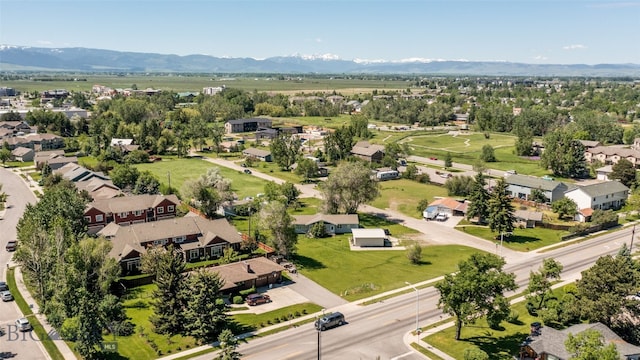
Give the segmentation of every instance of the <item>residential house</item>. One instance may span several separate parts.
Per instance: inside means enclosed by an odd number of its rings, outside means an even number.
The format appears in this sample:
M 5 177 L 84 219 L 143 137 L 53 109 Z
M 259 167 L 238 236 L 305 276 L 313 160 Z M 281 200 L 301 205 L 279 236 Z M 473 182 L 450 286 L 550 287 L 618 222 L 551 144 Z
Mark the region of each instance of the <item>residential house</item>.
M 95 172 L 75 163 L 70 163 L 65 165 L 54 171 L 54 173 L 61 174 L 62 177 L 73 182 L 87 181 L 94 178 L 97 178 L 105 180 L 111 180 L 108 176 L 103 174 L 102 172 Z
M 34 149 L 36 151 L 51 150 L 64 148 L 64 143 L 63 138 L 57 135 L 46 133 L 41 134 L 32 133 L 8 138 L 3 140 L 10 150 L 12 150 L 18 147 L 26 147 Z
M 272 128 L 272 120 L 265 118 L 249 118 L 245 119 L 240 119 L 230 120 L 225 123 L 225 133 L 233 133 L 252 132 L 256 131 L 260 128 Z
M 543 219 L 543 213 L 541 212 L 522 210 L 515 210 L 514 217 L 516 221 L 516 225 L 521 225 L 526 228 L 535 228 L 535 226 L 541 224 Z
M 5 138 L 24 135 L 24 134 L 35 133 L 36 129 L 31 127 L 26 121 L 0 121 L 0 139 Z
M 352 229 L 352 236 L 351 243 L 353 246 L 368 247 L 384 247 L 389 241 L 388 236 L 386 235 L 384 230 L 379 228 L 375 229 L 361 229 Z
M 255 136 L 256 140 L 271 140 L 277 137 L 278 133 L 278 130 L 274 128 L 262 128 L 264 129 L 259 129 L 255 132 Z
M 125 272 L 130 272 L 138 269 L 141 255 L 145 254 L 147 249 L 154 246 L 167 246 L 173 244 L 178 250 L 182 251 L 187 261 L 192 261 L 204 258 L 217 258 L 223 254 L 224 249 L 229 248 L 239 250 L 242 239 L 237 230 L 224 218 L 209 220 L 190 213 L 186 216 L 149 222 L 139 223 L 124 226 L 111 222 L 96 234 L 102 236 L 111 241 L 113 247 L 109 255 L 120 263 Z
M 110 144 L 111 147 L 118 148 L 125 154 L 134 150 L 135 150 L 139 149 L 139 145 L 134 145 L 133 143 L 133 139 L 117 138 L 112 138 Z
M 56 156 L 45 160 L 45 163 L 48 164 L 51 170 L 56 170 L 68 164 L 78 164 L 78 158 L 75 156 Z
M 640 360 L 640 347 L 627 343 L 605 325 L 601 323 L 583 324 L 577 324 L 562 330 L 557 330 L 547 326 L 543 327 L 535 323 L 532 326 L 530 334 L 521 346 L 519 359 L 524 360 L 532 359 L 549 360 L 567 360 L 573 358 L 573 354 L 566 349 L 565 344 L 569 334 L 577 335 L 588 330 L 593 330 L 599 333 L 602 337 L 606 346 L 612 344 L 615 346 L 621 360 Z
M 180 202 L 176 195 L 153 195 L 146 194 L 142 195 L 125 196 L 106 199 L 95 200 L 87 205 L 84 214 L 84 218 L 88 225 L 88 232 L 92 234 L 97 232 L 109 223 L 114 222 L 117 224 L 126 225 L 137 223 L 153 221 L 175 217 L 177 208 Z
M 640 150 L 632 148 L 625 148 L 613 146 L 598 146 L 596 147 L 585 149 L 585 158 L 586 162 L 591 163 L 595 161 L 598 161 L 605 165 L 612 165 L 617 163 L 621 159 L 626 159 L 632 163 L 636 168 L 640 168 Z
M 351 154 L 364 160 L 370 162 L 381 162 L 384 156 L 384 145 L 371 144 L 367 141 L 359 141 L 352 147 Z
M 229 293 L 252 288 L 258 288 L 282 282 L 282 272 L 286 269 L 274 261 L 270 260 L 265 257 L 258 257 L 238 262 L 212 267 L 205 268 L 206 270 L 218 273 L 220 279 L 224 281 L 221 291 Z
M 248 148 L 244 150 L 243 149 L 242 153 L 244 157 L 257 159 L 266 162 L 271 162 L 272 160 L 272 156 L 270 151 L 258 149 L 256 148 Z
M 612 169 L 612 165 L 606 165 L 597 169 L 596 168 L 597 179 L 599 180 L 606 181 L 610 181 L 609 177 L 613 171 Z
M 55 157 L 64 156 L 65 152 L 61 149 L 58 150 L 42 151 L 35 152 L 34 158 L 34 162 L 35 164 L 37 169 L 41 169 L 43 164 L 47 162 L 45 161 L 49 159 Z
M 331 235 L 350 233 L 354 229 L 359 228 L 359 220 L 357 214 L 348 214 L 344 215 L 340 214 L 332 215 L 334 214 L 317 214 L 313 215 L 295 215 L 293 224 L 295 228 L 295 232 L 299 234 L 306 234 L 312 226 L 320 222 L 324 223 L 326 234 Z
M 570 186 L 562 182 L 551 180 L 546 180 L 538 177 L 522 175 L 512 174 L 504 178 L 507 185 L 507 192 L 511 197 L 524 200 L 532 200 L 531 198 L 532 192 L 536 189 L 541 191 L 550 203 L 563 198 L 565 192 L 570 189 Z
M 466 214 L 468 206 L 468 202 L 464 201 L 459 201 L 455 199 L 448 197 L 444 197 L 435 200 L 429 204 L 428 203 L 429 214 L 434 213 L 439 214 L 441 213 L 446 214 L 449 216 L 462 215 Z M 423 211 L 423 217 L 425 214 Z
M 11 155 L 14 161 L 24 162 L 28 162 L 33 161 L 35 154 L 34 150 L 30 148 L 22 147 L 18 147 L 11 151 Z
M 629 188 L 618 181 L 607 181 L 578 187 L 574 189 L 565 192 L 565 197 L 572 199 L 577 205 L 578 209 L 583 209 L 587 208 L 604 210 L 611 209 L 618 209 L 623 206 L 627 199 L 629 194 Z
M 114 185 L 110 179 L 92 178 L 91 180 L 75 182 L 76 188 L 80 191 L 86 191 L 93 200 L 98 200 L 109 199 L 121 196 L 124 196 L 124 194 L 118 187 Z
M 598 141 L 586 140 L 579 140 L 579 142 L 583 145 L 585 149 L 590 149 L 602 146 L 602 143 Z

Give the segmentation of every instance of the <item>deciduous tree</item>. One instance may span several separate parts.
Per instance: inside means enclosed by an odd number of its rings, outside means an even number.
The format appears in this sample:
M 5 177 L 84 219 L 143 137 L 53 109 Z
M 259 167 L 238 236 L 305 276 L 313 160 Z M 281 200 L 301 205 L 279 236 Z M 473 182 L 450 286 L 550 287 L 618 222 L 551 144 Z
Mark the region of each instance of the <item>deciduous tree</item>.
M 285 170 L 289 170 L 291 166 L 295 163 L 299 156 L 301 149 L 301 142 L 299 138 L 295 137 L 288 133 L 279 133 L 271 142 L 270 146 L 271 154 L 274 160 L 279 166 Z
M 287 257 L 295 252 L 297 240 L 297 235 L 292 224 L 292 218 L 287 212 L 287 207 L 281 202 L 273 201 L 264 205 L 260 211 L 259 218 L 261 228 L 268 229 L 271 233 L 271 242 L 278 254 Z
M 378 182 L 372 178 L 370 170 L 359 162 L 344 162 L 339 164 L 335 171 L 331 173 L 325 182 L 320 185 L 320 190 L 323 197 L 325 211 L 332 214 L 339 213 L 345 213 L 350 214 L 355 213 L 360 205 L 374 199 L 378 196 L 379 192 Z
M 552 211 L 558 214 L 559 219 L 567 217 L 573 218 L 573 216 L 577 213 L 578 209 L 577 208 L 577 204 L 570 198 L 565 197 L 552 203 Z
M 572 353 L 571 360 L 616 360 L 621 358 L 614 343 L 605 344 L 605 341 L 602 335 L 597 330 L 589 329 L 574 335 L 569 333 L 565 342 L 565 346 L 568 352 Z
M 505 291 L 516 290 L 515 275 L 511 273 L 506 273 L 502 270 L 505 264 L 504 259 L 492 254 L 482 253 L 472 254 L 469 259 L 462 261 L 458 264 L 458 272 L 445 275 L 444 280 L 436 284 L 436 289 L 441 293 L 438 305 L 444 312 L 455 317 L 455 339 L 460 340 L 462 326 L 473 323 L 482 316 L 493 317 L 494 322 L 498 320 L 495 315 L 509 313 L 508 302 L 503 295 Z

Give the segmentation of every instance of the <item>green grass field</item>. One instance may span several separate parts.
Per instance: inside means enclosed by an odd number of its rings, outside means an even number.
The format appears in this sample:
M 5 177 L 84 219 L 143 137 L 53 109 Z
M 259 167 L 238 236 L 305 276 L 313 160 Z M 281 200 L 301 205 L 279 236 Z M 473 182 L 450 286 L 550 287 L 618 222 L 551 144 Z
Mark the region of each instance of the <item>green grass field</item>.
M 171 186 L 179 191 L 181 186 L 186 180 L 195 179 L 206 172 L 210 168 L 217 166 L 199 159 L 187 158 L 180 159 L 164 158 L 162 161 L 135 165 L 140 171 L 148 170 L 159 178 L 160 182 L 167 185 L 170 177 Z M 230 180 L 232 189 L 238 196 L 241 199 L 248 196 L 254 196 L 259 193 L 263 192 L 266 181 L 262 179 L 220 166 L 219 169 L 221 175 L 225 178 Z
M 348 300 L 353 301 L 405 286 L 405 281 L 416 283 L 437 277 L 455 270 L 459 261 L 479 250 L 457 245 L 423 247 L 423 259 L 420 265 L 412 265 L 406 257 L 406 252 L 401 250 L 377 251 L 350 251 L 348 243 L 350 236 L 344 235 L 320 239 L 310 239 L 303 236 L 299 237 L 297 254 L 295 260 L 299 267 L 299 271 L 324 287 Z
M 420 200 L 425 199 L 432 201 L 435 196 L 447 196 L 447 191 L 444 187 L 430 184 L 423 184 L 410 180 L 402 179 L 380 182 L 380 196 L 371 203 L 372 206 L 382 209 L 389 208 L 400 212 L 406 215 L 417 218 L 421 218 L 422 212 L 417 211 L 417 206 Z
M 547 246 L 557 244 L 561 242 L 561 237 L 569 233 L 568 231 L 555 230 L 539 227 L 534 228 L 520 229 L 515 229 L 512 236 L 504 238 L 503 246 L 510 249 L 518 251 L 529 251 L 541 248 Z M 500 242 L 496 238 L 497 234 L 493 232 L 486 226 L 475 226 L 477 225 L 467 226 L 463 225 L 456 227 L 456 229 L 493 242 Z

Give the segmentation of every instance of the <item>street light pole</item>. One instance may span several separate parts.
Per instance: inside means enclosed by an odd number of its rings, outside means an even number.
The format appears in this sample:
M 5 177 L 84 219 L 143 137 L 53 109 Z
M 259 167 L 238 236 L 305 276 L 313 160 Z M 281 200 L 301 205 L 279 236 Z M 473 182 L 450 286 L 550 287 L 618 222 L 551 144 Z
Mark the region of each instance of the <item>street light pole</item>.
M 414 285 L 410 283 L 405 281 L 405 283 L 414 289 L 416 293 L 416 334 L 418 335 L 420 334 L 419 321 L 419 291 Z

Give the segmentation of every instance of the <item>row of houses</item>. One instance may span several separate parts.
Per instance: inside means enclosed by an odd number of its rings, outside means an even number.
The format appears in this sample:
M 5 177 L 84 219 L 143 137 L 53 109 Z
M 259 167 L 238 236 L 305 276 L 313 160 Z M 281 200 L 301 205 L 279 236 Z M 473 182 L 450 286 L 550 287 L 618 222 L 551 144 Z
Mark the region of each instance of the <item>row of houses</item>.
M 102 172 L 95 172 L 75 163 L 69 163 L 53 171 L 54 174 L 59 174 L 65 179 L 73 182 L 79 191 L 85 190 L 93 200 L 110 199 L 124 195 L 120 188 L 114 185 L 110 178 Z

